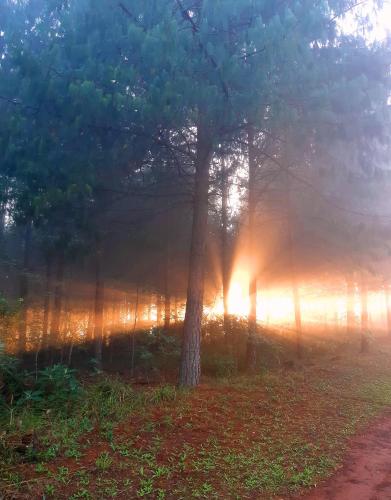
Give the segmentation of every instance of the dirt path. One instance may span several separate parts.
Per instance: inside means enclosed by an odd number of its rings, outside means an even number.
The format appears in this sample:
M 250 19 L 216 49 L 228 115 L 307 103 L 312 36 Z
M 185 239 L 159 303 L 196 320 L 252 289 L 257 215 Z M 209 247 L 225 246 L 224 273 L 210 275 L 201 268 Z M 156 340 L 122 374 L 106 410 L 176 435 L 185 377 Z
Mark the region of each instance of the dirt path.
M 388 412 L 370 426 L 360 435 L 352 439 L 350 450 L 345 459 L 343 467 L 325 483 L 321 485 L 304 498 L 308 500 L 391 500 L 391 412 Z

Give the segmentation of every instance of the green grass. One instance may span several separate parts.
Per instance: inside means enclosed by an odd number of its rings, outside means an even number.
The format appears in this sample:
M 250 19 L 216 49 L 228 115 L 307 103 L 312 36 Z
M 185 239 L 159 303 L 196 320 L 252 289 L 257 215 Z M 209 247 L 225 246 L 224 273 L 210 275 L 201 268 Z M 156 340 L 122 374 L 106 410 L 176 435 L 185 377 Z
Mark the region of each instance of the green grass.
M 120 379 L 101 375 L 84 384 L 81 400 L 68 415 L 20 410 L 11 423 L 7 414 L 2 415 L 0 439 L 1 461 L 0 489 L 10 496 L 19 494 L 33 498 L 86 499 L 127 498 L 268 498 L 294 494 L 312 486 L 331 473 L 341 461 L 348 438 L 391 403 L 391 367 L 388 362 L 391 351 L 390 346 L 381 346 L 364 358 L 348 352 L 335 361 L 327 352 L 310 364 L 304 364 L 295 370 L 264 369 L 255 377 L 236 376 L 226 379 L 209 379 L 201 388 L 191 392 L 177 391 L 172 385 L 137 390 Z M 26 435 L 33 437 L 31 449 L 22 454 L 16 450 Z

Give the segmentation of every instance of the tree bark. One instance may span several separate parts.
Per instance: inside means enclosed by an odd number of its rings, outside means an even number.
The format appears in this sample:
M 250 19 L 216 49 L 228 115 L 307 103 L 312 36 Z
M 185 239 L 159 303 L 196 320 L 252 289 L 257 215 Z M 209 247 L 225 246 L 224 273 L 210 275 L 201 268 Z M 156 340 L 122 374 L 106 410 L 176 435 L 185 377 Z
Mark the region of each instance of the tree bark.
M 195 165 L 195 178 L 194 209 L 193 216 L 187 297 L 179 379 L 180 386 L 194 387 L 199 384 L 201 372 L 200 361 L 200 348 L 201 328 L 203 309 L 204 279 L 204 265 L 206 249 L 208 213 L 209 169 L 212 150 L 212 144 L 208 135 L 208 129 L 199 123 L 197 134 L 197 153 Z
M 19 322 L 19 336 L 18 347 L 20 352 L 24 352 L 26 349 L 27 325 L 27 318 L 29 295 L 29 282 L 30 262 L 32 227 L 31 220 L 26 225 L 24 233 L 23 267 L 20 276 L 20 290 L 19 295 L 21 303 L 21 306 Z
M 224 160 L 223 159 L 221 178 L 222 207 L 221 216 L 221 250 L 222 276 L 223 298 L 223 318 L 224 334 L 227 340 L 230 328 L 228 299 L 229 291 L 229 273 L 228 246 L 228 174 Z
M 248 318 L 248 328 L 247 351 L 246 355 L 247 361 L 247 369 L 250 373 L 255 371 L 257 366 L 257 335 L 258 331 L 257 324 L 257 275 L 255 231 L 256 227 L 256 207 L 257 203 L 256 192 L 256 173 L 257 169 L 256 152 L 254 141 L 254 132 L 252 127 L 248 126 L 247 130 L 248 150 L 249 175 L 248 184 L 248 241 L 250 269 L 249 296 L 250 302 L 250 306 Z
M 361 295 L 360 293 L 361 299 L 361 353 L 365 353 L 369 351 L 368 334 L 368 294 L 367 283 L 364 277 L 361 284 Z
M 98 248 L 95 256 L 95 291 L 94 314 L 94 351 L 97 370 L 102 370 L 102 357 L 103 335 L 104 323 L 103 325 L 104 302 L 104 282 L 102 276 L 102 252 L 101 248 Z

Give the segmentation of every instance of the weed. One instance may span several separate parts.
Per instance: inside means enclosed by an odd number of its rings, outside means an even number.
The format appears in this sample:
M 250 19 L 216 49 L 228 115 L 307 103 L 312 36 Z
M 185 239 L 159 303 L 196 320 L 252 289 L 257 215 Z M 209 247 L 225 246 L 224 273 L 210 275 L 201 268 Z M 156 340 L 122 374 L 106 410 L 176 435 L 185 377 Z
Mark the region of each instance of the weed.
M 139 488 L 137 491 L 137 495 L 140 497 L 144 497 L 153 493 L 153 480 L 151 479 L 141 479 Z
M 147 421 L 144 425 L 143 430 L 144 432 L 151 433 L 155 430 L 156 426 L 154 422 L 150 421 Z
M 79 470 L 81 471 L 77 471 L 76 474 L 75 474 L 78 479 L 78 484 L 81 486 L 88 486 L 90 482 L 90 479 L 88 473 L 84 470 Z
M 64 484 L 70 483 L 68 482 L 70 481 L 69 474 L 69 469 L 66 467 L 62 467 L 62 466 L 58 468 L 58 473 L 57 471 L 56 479 Z
M 154 390 L 150 395 L 150 401 L 155 404 L 168 401 L 172 401 L 176 399 L 177 395 L 177 393 L 175 387 L 170 385 L 165 385 Z
M 117 481 L 115 480 L 107 480 L 103 481 L 104 488 L 103 486 L 104 499 L 105 498 L 113 498 L 117 496 L 118 492 L 118 488 Z
M 38 473 L 46 473 L 48 470 L 43 463 L 38 463 L 35 467 L 35 471 Z
M 290 482 L 292 485 L 299 486 L 304 486 L 308 487 L 313 485 L 315 481 L 316 474 L 317 476 L 315 467 L 311 466 L 307 467 L 306 467 L 301 471 L 294 474 L 290 477 Z
M 214 491 L 213 486 L 209 483 L 205 482 L 198 488 L 193 490 L 191 495 L 195 498 L 204 498 L 208 499 L 212 497 L 212 496 L 216 496 L 216 493 Z
M 53 444 L 44 451 L 40 453 L 40 456 L 42 460 L 46 461 L 50 461 L 57 457 L 60 448 L 59 444 L 55 443 L 57 444 Z
M 170 472 L 170 470 L 168 467 L 164 466 L 159 466 L 155 468 L 153 472 L 153 477 L 155 478 L 159 478 L 164 476 L 168 476 Z
M 82 456 L 81 452 L 76 448 L 68 448 L 64 453 L 65 457 L 69 458 L 73 458 L 78 459 Z
M 172 428 L 174 424 L 173 423 L 173 417 L 170 415 L 165 415 L 162 420 L 163 424 L 169 428 Z
M 53 497 L 55 496 L 55 492 L 56 490 L 54 485 L 50 483 L 45 485 L 45 492 L 49 497 Z
M 73 500 L 84 499 L 88 500 L 92 499 L 92 497 L 88 490 L 87 490 L 84 488 L 82 488 L 69 497 L 69 500 Z
M 98 457 L 95 462 L 96 467 L 100 470 L 104 471 L 110 468 L 112 464 L 112 459 L 109 453 L 107 452 L 102 452 Z

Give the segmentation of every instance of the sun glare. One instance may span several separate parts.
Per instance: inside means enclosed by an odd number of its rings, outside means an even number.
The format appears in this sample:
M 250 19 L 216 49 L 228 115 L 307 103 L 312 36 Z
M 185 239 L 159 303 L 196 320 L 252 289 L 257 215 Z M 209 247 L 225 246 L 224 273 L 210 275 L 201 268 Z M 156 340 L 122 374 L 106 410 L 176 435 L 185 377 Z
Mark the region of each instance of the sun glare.
M 328 292 L 326 288 L 322 290 L 307 282 L 299 290 L 300 299 L 301 319 L 307 324 L 333 324 L 342 326 L 346 323 L 347 313 L 347 301 L 346 292 L 342 289 L 338 292 Z M 292 289 L 289 286 L 265 290 L 258 290 L 257 301 L 257 320 L 265 325 L 276 326 L 293 326 L 295 322 L 295 310 Z M 249 290 L 249 273 L 246 267 L 239 266 L 234 270 L 229 289 L 228 298 L 228 314 L 244 319 L 248 316 L 250 307 Z M 383 292 L 373 291 L 368 293 L 368 312 L 373 326 L 381 328 L 386 321 L 384 309 L 385 297 Z M 222 316 L 224 312 L 223 298 L 219 295 L 214 304 L 205 307 L 206 316 L 211 317 Z M 358 325 L 361 315 L 361 307 L 359 294 L 357 289 L 354 296 L 353 308 L 354 320 Z
M 228 306 L 229 314 L 234 315 L 240 317 L 246 317 L 249 312 L 249 276 L 247 272 L 239 270 L 233 275 L 230 286 L 229 290 L 228 299 Z

